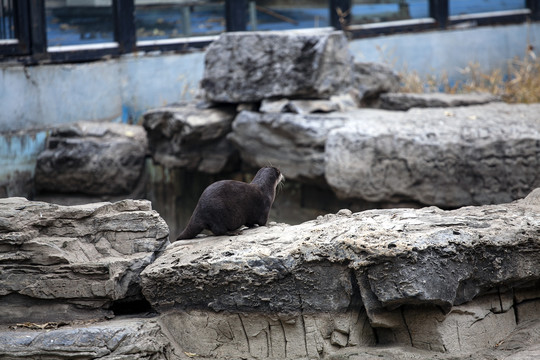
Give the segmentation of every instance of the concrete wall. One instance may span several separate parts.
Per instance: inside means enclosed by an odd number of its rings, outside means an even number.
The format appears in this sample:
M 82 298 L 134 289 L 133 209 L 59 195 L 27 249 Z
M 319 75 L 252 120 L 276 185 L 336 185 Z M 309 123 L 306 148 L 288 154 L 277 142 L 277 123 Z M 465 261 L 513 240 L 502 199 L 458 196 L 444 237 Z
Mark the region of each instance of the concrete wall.
M 14 173 L 23 173 L 32 177 L 36 157 L 44 146 L 47 129 L 55 125 L 83 120 L 106 120 L 136 123 L 147 109 L 194 98 L 204 69 L 204 52 L 196 52 L 188 54 L 130 54 L 120 58 L 87 63 L 28 66 L 0 62 L 0 196 L 18 195 L 21 181 L 14 179 Z M 540 23 L 505 26 L 488 27 L 386 36 L 351 41 L 350 48 L 358 61 L 388 61 L 398 70 L 406 67 L 422 75 L 448 73 L 451 78 L 460 76 L 459 71 L 472 61 L 478 61 L 485 70 L 505 66 L 508 59 L 524 55 L 529 41 L 535 49 L 540 49 Z
M 351 41 L 350 50 L 358 61 L 380 61 L 390 63 L 397 71 L 405 69 L 416 72 L 424 78 L 428 75 L 440 75 L 445 71 L 452 80 L 463 79 L 462 71 L 470 62 L 478 62 L 484 70 L 500 68 L 506 70 L 508 61 L 517 56 L 523 58 L 530 43 L 538 52 L 540 48 L 540 23 L 485 27 L 416 33 L 377 37 Z

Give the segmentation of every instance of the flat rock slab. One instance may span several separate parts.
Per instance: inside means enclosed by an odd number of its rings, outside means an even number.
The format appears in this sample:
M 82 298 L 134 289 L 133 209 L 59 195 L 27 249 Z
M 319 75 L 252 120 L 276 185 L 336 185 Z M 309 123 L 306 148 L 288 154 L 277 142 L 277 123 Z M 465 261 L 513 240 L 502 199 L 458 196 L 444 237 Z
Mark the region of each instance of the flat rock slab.
M 205 237 L 189 241 L 175 242 L 141 274 L 144 295 L 155 308 L 166 315 L 173 310 L 246 314 L 255 320 L 258 313 L 283 322 L 306 324 L 312 321 L 308 316 L 324 313 L 347 314 L 353 309 L 360 312 L 352 318 L 367 317 L 379 343 L 407 345 L 440 352 L 477 351 L 493 347 L 516 329 L 520 312 L 523 319 L 534 319 L 535 307 L 526 304 L 540 304 L 540 240 L 540 188 L 523 200 L 507 204 L 464 208 L 447 212 L 434 207 L 419 209 L 372 210 L 354 214 L 347 210 L 295 226 L 275 225 L 245 231 L 239 236 Z M 331 330 L 326 335 L 333 346 L 346 347 L 351 334 L 344 329 L 333 335 Z M 354 342 L 367 344 L 373 341 L 373 333 L 368 327 Z M 254 336 L 262 331 L 259 324 L 249 333 Z M 203 315 L 196 321 L 208 323 L 208 317 Z M 273 322 L 266 320 L 262 323 L 270 326 Z
M 46 149 L 38 155 L 35 174 L 35 186 L 38 191 L 68 193 L 79 193 L 95 195 L 101 195 L 128 194 L 133 190 L 141 176 L 148 147 L 145 130 L 140 126 L 112 123 L 90 122 L 81 122 L 73 124 L 62 126 L 52 131 L 48 139 Z
M 102 359 L 131 359 L 135 360 L 152 359 L 170 359 L 168 353 L 171 346 L 161 332 L 160 326 L 154 321 L 150 319 L 137 319 L 117 320 L 85 326 L 67 326 L 56 329 L 40 330 L 26 330 L 22 327 L 14 331 L 0 331 L 0 359 L 79 359 L 83 360 Z
M 205 73 L 200 85 L 209 101 L 232 103 L 255 102 L 274 97 L 326 98 L 346 91 L 351 84 L 352 68 L 353 63 L 346 38 L 343 33 L 326 31 L 314 32 L 268 32 L 250 32 L 224 33 L 208 47 L 205 59 Z
M 401 93 L 390 92 L 382 94 L 381 93 L 379 107 L 388 110 L 399 110 L 404 111 L 416 107 L 422 108 L 445 107 L 467 106 L 491 103 L 500 101 L 500 98 L 488 93 L 455 94 L 437 93 Z
M 332 130 L 328 135 L 325 144 L 325 178 L 336 194 L 343 198 L 357 198 L 375 202 L 388 201 L 414 200 L 424 204 L 451 207 L 508 202 L 523 197 L 535 188 L 540 186 L 540 104 L 517 104 L 492 103 L 487 105 L 449 108 L 413 109 L 406 112 L 394 112 L 379 110 L 349 112 L 345 114 L 349 120 L 345 126 Z
M 354 62 L 353 81 L 353 90 L 357 92 L 358 100 L 361 103 L 368 105 L 382 94 L 398 91 L 400 86 L 400 77 L 391 67 L 383 63 L 363 62 Z
M 237 153 L 235 148 L 225 139 L 225 135 L 231 131 L 231 125 L 236 113 L 235 108 L 230 106 L 210 107 L 201 107 L 194 103 L 187 103 L 168 106 L 151 110 L 145 113 L 143 125 L 148 134 L 149 145 L 154 161 L 167 167 L 179 167 L 213 174 L 222 172 Z
M 168 227 L 158 213 L 152 210 L 150 202 L 145 200 L 126 200 L 115 203 L 98 203 L 76 206 L 62 206 L 40 202 L 29 201 L 23 198 L 0 199 L 0 323 L 11 323 L 22 321 L 45 322 L 106 316 L 113 301 L 141 298 L 139 276 L 144 267 L 151 263 L 168 242 Z
M 349 307 L 356 294 L 361 293 L 366 310 L 393 309 L 404 304 L 434 304 L 445 309 L 468 302 L 489 289 L 496 289 L 500 286 L 511 287 L 540 280 L 540 243 L 537 235 L 540 231 L 540 190 L 536 190 L 525 199 L 509 204 L 464 208 L 446 212 L 437 208 L 374 210 L 353 214 L 347 210 L 295 226 L 277 225 L 249 230 L 238 236 L 208 237 L 196 240 L 175 242 L 152 264 L 142 272 L 143 293 L 156 309 L 201 307 L 220 310 L 282 312 L 291 313 L 321 311 L 340 311 Z
M 319 114 L 300 115 L 289 113 L 261 113 L 249 111 L 242 111 L 236 118 L 233 124 L 233 131 L 227 136 L 239 150 L 243 160 L 255 167 L 259 167 L 271 165 L 278 167 L 285 174 L 286 178 L 306 180 L 311 182 L 324 181 L 324 148 L 327 136 L 330 130 L 344 126 L 347 118 L 338 113 L 325 115 Z

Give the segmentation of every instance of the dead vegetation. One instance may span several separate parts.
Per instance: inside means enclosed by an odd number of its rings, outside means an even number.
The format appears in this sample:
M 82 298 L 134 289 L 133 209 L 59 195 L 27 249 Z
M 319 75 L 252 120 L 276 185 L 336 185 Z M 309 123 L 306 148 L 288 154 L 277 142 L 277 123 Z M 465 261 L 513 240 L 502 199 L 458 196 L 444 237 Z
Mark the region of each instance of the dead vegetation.
M 506 69 L 500 68 L 486 73 L 478 63 L 471 63 L 460 72 L 464 75 L 465 80 L 451 82 L 447 74 L 431 75 L 424 79 L 420 77 L 418 73 L 409 71 L 406 68 L 399 72 L 402 80 L 402 92 L 418 93 L 427 92 L 444 92 L 454 94 L 459 93 L 488 92 L 498 96 L 504 101 L 510 103 L 533 103 L 540 102 L 540 61 L 537 57 L 532 46 L 528 46 L 526 55 L 522 58 L 517 57 L 509 61 Z

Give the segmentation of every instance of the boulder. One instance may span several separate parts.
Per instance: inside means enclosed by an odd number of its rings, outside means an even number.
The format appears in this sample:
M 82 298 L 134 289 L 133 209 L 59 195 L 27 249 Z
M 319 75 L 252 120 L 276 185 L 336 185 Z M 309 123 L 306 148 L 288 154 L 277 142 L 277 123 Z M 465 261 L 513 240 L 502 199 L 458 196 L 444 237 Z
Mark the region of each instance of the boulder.
M 446 212 L 437 208 L 374 210 L 354 214 L 346 210 L 295 226 L 279 224 L 247 230 L 238 236 L 205 237 L 175 243 L 141 273 L 143 293 L 152 306 L 165 315 L 202 310 L 204 315 L 216 311 L 223 314 L 248 314 L 248 319 L 237 315 L 234 327 L 228 319 L 210 326 L 229 331 L 228 339 L 240 339 L 234 333 L 237 329 L 253 337 L 285 324 L 300 324 L 299 333 L 307 336 L 313 332 L 308 315 L 333 314 L 335 321 L 324 337 L 333 346 L 351 346 L 348 342 L 368 344 L 376 339 L 379 344 L 398 344 L 445 352 L 477 351 L 494 347 L 515 329 L 520 319 L 516 317 L 517 298 L 512 294 L 519 293 L 531 303 L 539 303 L 540 263 L 540 189 L 536 189 L 525 199 L 506 204 L 463 208 Z M 348 324 L 340 328 L 338 314 L 345 314 L 354 310 L 361 326 L 368 326 L 361 318 L 369 319 L 369 328 L 351 338 Z M 278 322 L 248 323 L 250 314 L 263 314 Z M 197 320 L 209 325 L 208 318 L 203 315 Z M 177 336 L 189 336 L 187 328 Z M 181 322 L 175 324 L 177 331 L 182 331 Z
M 540 185 L 540 123 L 537 115 L 540 111 L 540 104 L 516 104 L 493 103 L 486 105 L 452 108 L 412 109 L 406 112 L 370 111 L 361 110 L 347 113 L 348 118 L 357 119 L 329 132 L 325 146 L 325 179 L 337 195 L 343 198 L 357 198 L 375 202 L 382 201 L 399 201 L 406 199 L 417 201 L 423 204 L 451 207 L 508 202 L 521 197 Z
M 352 88 L 356 93 L 358 102 L 365 105 L 371 105 L 371 103 L 377 100 L 381 94 L 398 91 L 400 87 L 400 77 L 391 67 L 384 63 L 362 62 L 355 62 L 352 80 Z
M 40 324 L 22 324 L 16 327 L 16 331 L 0 331 L 0 359 L 79 359 L 83 360 L 102 359 L 124 359 L 141 360 L 150 359 L 161 360 L 170 359 L 169 354 L 171 346 L 167 338 L 162 334 L 160 326 L 153 320 L 141 318 L 116 320 L 105 323 L 99 323 L 80 326 L 65 326 L 54 328 L 59 324 L 45 324 L 45 329 L 39 330 Z M 34 327 L 34 330 L 27 329 Z
M 111 314 L 111 307 L 117 302 L 141 301 L 142 297 L 140 291 L 139 276 L 144 267 L 153 261 L 168 243 L 168 227 L 159 215 L 151 209 L 150 201 L 136 200 L 126 200 L 114 203 L 98 203 L 75 206 L 62 206 L 40 202 L 29 201 L 23 198 L 0 199 L 0 323 L 63 321 L 76 319 L 99 318 Z
M 146 132 L 139 126 L 114 123 L 90 122 L 82 122 L 62 126 L 51 131 L 45 150 L 38 155 L 35 173 L 35 186 L 38 191 L 68 193 L 80 193 L 96 195 L 113 194 L 128 194 L 134 189 L 141 176 L 144 165 L 147 148 Z
M 346 122 L 345 118 L 337 113 L 329 115 L 318 114 L 302 115 L 287 113 L 260 113 L 248 111 L 242 111 L 233 122 L 233 130 L 228 137 L 239 150 L 243 161 L 253 167 L 259 167 L 271 165 L 279 167 L 286 178 L 304 180 L 310 182 L 319 182 L 324 181 L 324 148 L 328 132 L 332 129 L 343 126 Z
M 224 33 L 208 47 L 205 58 L 205 71 L 200 85 L 208 101 L 232 103 L 255 102 L 275 97 L 327 99 L 332 95 L 347 91 L 351 83 L 352 57 L 348 49 L 348 42 L 343 33 L 334 31 L 282 32 L 242 32 Z
M 193 103 L 187 103 L 168 106 L 151 110 L 145 113 L 143 125 L 148 133 L 149 145 L 154 161 L 169 168 L 178 167 L 214 174 L 224 171 L 227 165 L 235 158 L 236 152 L 233 146 L 225 139 L 225 135 L 231 130 L 231 124 L 236 113 L 234 107 L 228 106 L 214 107 L 201 107 Z
M 379 107 L 383 109 L 405 111 L 411 108 L 419 107 L 420 108 L 447 107 L 467 106 L 485 104 L 500 101 L 500 98 L 488 93 L 451 94 L 441 93 L 397 93 L 390 92 L 380 95 Z
M 324 113 L 328 113 L 336 111 L 345 111 L 357 108 L 354 98 L 349 94 L 343 94 L 338 96 L 332 96 L 327 100 L 319 100 L 315 99 L 307 100 L 291 100 L 283 98 L 281 99 L 266 99 L 262 101 L 259 111 L 263 113 L 282 113 L 286 112 L 298 114 Z

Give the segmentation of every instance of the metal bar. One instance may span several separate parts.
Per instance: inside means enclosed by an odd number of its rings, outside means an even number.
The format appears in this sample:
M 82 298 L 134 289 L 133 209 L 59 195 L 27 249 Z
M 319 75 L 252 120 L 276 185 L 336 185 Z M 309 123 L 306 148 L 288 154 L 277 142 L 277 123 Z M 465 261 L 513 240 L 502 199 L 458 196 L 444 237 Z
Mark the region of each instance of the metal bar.
M 530 15 L 533 20 L 540 20 L 540 0 L 526 0 L 526 7 L 531 10 L 531 15 Z
M 429 0 L 429 12 L 430 16 L 437 22 L 439 28 L 443 29 L 447 27 L 449 14 L 449 0 Z
M 249 22 L 251 25 L 251 29 L 254 31 L 258 30 L 257 29 L 257 19 L 256 2 L 254 1 L 249 1 Z
M 113 15 L 115 39 L 118 43 L 120 52 L 125 53 L 134 52 L 136 49 L 136 40 L 135 17 L 135 9 L 134 0 L 113 0 Z
M 350 25 L 351 21 L 352 1 L 350 0 L 329 0 L 329 12 L 330 26 L 331 26 L 338 30 L 344 30 Z
M 225 0 L 225 11 L 226 31 L 230 32 L 233 31 L 247 31 L 247 0 Z
M 182 31 L 184 36 L 190 36 L 191 34 L 191 13 L 190 6 L 186 6 L 182 7 Z
M 30 52 L 36 60 L 39 60 L 47 57 L 47 32 L 45 14 L 45 2 L 41 0 L 29 0 L 30 42 Z

